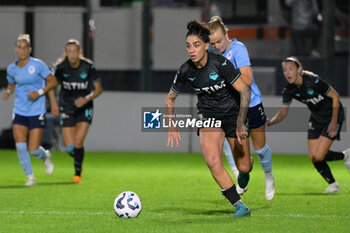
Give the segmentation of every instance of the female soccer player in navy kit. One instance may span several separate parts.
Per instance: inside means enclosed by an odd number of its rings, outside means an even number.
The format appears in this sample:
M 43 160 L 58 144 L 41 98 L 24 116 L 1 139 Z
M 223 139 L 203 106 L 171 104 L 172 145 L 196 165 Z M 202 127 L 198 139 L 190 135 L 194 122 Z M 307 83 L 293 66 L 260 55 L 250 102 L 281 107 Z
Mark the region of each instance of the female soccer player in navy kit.
M 283 103 L 279 111 L 272 119 L 267 121 L 268 126 L 275 124 L 283 120 L 286 116 L 290 105 L 294 99 L 306 104 L 311 112 L 309 121 L 308 138 L 308 146 L 309 156 L 315 167 L 330 186 L 323 193 L 336 193 L 340 192 L 339 186 L 335 180 L 327 163 L 329 161 L 343 160 L 350 173 L 350 149 L 340 152 L 330 151 L 329 149 L 335 139 L 339 140 L 341 127 L 344 120 L 344 111 L 337 92 L 328 84 L 320 79 L 319 76 L 311 72 L 303 70 L 302 63 L 295 57 L 288 57 L 282 62 L 283 72 L 288 83 L 283 91 Z
M 223 194 L 236 208 L 235 217 L 250 216 L 250 209 L 243 204 L 232 180 L 230 176 L 224 167 L 221 158 L 222 149 L 225 137 L 227 137 L 230 144 L 235 152 L 235 156 L 240 170 L 248 174 L 252 167 L 249 151 L 243 151 L 242 141 L 249 140 L 245 124 L 246 116 L 250 99 L 250 89 L 239 76 L 239 71 L 234 69 L 232 63 L 222 56 L 218 54 L 207 52 L 209 45 L 209 30 L 196 21 L 192 20 L 187 24 L 186 46 L 187 52 L 190 58 L 180 68 L 176 75 L 172 86 L 167 97 L 166 103 L 167 115 L 172 116 L 174 112 L 175 100 L 185 82 L 191 83 L 199 99 L 197 104 L 199 119 L 215 118 L 221 121 L 221 128 L 204 127 L 199 129 L 200 142 L 202 153 L 214 179 L 221 188 Z M 170 126 L 168 136 L 168 146 L 173 147 L 174 143 L 177 146 L 181 137 L 179 132 L 174 126 Z M 234 97 L 238 97 L 239 101 Z
M 13 118 L 12 127 L 19 161 L 25 174 L 27 177 L 26 186 L 31 186 L 36 184 L 36 179 L 32 170 L 30 159 L 28 152 L 38 159 L 42 159 L 46 168 L 46 174 L 52 174 L 54 168 L 49 151 L 40 146 L 44 125 L 45 127 L 45 115 L 46 111 L 45 102 L 45 94 L 57 85 L 57 81 L 48 68 L 41 60 L 31 57 L 30 54 L 32 50 L 30 40 L 29 34 L 22 34 L 17 38 L 15 51 L 18 59 L 7 68 L 8 83 L 8 89 L 3 95 L 4 100 L 8 99 L 11 94 L 16 92 L 13 114 Z
M 75 174 L 73 178 L 73 183 L 80 183 L 81 181 L 82 166 L 84 155 L 84 141 L 93 117 L 93 99 L 100 95 L 102 92 L 102 88 L 99 76 L 97 76 L 95 68 L 91 61 L 83 57 L 81 51 L 80 44 L 76 39 L 71 39 L 65 44 L 64 57 L 58 60 L 55 71 L 55 75 L 61 86 L 59 97 L 59 111 L 57 107 L 57 102 L 53 107 L 53 111 L 57 116 L 60 111 L 60 122 L 62 129 L 64 141 L 66 148 L 66 152 L 71 155 L 74 159 Z M 50 91 L 50 95 L 54 100 L 54 93 Z
M 251 87 L 251 97 L 248 112 L 249 126 L 252 142 L 265 175 L 265 196 L 267 200 L 272 200 L 275 194 L 275 190 L 274 179 L 272 171 L 272 160 L 271 151 L 266 142 L 265 129 L 266 116 L 264 112 L 264 108 L 262 104 L 262 96 L 257 85 L 256 84 L 253 77 L 249 56 L 245 45 L 235 39 L 229 39 L 228 34 L 228 29 L 224 24 L 222 20 L 219 16 L 213 16 L 207 25 L 211 33 L 210 38 L 210 42 L 213 47 L 224 56 L 232 62 L 235 68 L 240 70 L 242 79 Z M 239 176 L 233 158 L 232 151 L 226 139 L 225 141 L 224 146 L 224 153 L 233 172 L 237 179 L 239 180 Z M 248 189 L 237 186 L 237 190 L 239 194 L 244 194 L 242 193 Z

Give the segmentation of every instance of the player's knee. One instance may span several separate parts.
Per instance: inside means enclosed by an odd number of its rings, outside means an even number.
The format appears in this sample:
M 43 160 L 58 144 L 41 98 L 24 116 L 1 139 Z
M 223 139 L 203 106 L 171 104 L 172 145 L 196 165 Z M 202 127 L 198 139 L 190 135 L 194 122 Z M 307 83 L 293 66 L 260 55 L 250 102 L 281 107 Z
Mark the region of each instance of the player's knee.
M 315 154 L 313 154 L 312 156 L 312 160 L 311 158 L 312 162 L 319 162 L 323 161 L 322 157 Z
M 310 155 L 312 162 L 319 162 L 323 160 L 323 156 L 318 152 L 314 151 L 316 152 L 313 152 L 310 154 L 311 156 Z
M 265 141 L 251 141 L 253 142 L 253 146 L 256 151 L 264 149 L 264 148 L 266 145 Z
M 222 167 L 221 160 L 215 157 L 210 157 L 212 158 L 207 158 L 206 161 L 207 165 L 209 168 L 209 169 L 213 171 L 221 169 L 219 168 Z
M 27 143 L 23 142 L 19 142 L 21 143 L 16 143 L 16 149 L 20 152 L 28 151 L 27 150 Z
M 75 149 L 76 148 L 80 148 L 83 147 L 83 142 L 79 141 L 76 141 L 74 144 Z
M 242 164 L 238 165 L 238 170 L 243 173 L 249 173 L 251 169 L 251 165 L 249 164 Z

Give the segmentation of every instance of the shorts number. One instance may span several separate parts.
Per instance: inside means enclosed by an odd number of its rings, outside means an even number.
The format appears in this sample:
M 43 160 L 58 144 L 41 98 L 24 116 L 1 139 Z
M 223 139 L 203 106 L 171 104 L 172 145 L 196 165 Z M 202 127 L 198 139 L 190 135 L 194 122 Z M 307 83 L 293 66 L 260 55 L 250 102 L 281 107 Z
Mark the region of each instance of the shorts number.
M 85 112 L 85 117 L 89 119 L 90 121 L 92 119 L 93 115 L 93 109 L 86 109 Z
M 44 114 L 39 115 L 39 118 L 37 118 L 41 121 L 45 120 L 44 119 Z
M 259 107 L 258 110 L 259 111 L 261 116 L 264 116 L 264 112 L 262 107 Z

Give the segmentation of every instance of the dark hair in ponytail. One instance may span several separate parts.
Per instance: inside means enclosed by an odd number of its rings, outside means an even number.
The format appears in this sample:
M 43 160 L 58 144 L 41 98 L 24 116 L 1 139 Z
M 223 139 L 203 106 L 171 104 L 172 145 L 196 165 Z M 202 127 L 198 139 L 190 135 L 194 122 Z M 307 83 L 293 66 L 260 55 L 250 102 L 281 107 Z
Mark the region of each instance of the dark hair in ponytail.
M 210 41 L 209 37 L 210 33 L 209 29 L 208 29 L 202 24 L 195 20 L 191 20 L 187 25 L 188 33 L 187 31 L 186 38 L 191 35 L 193 35 L 197 36 L 201 39 L 206 43 L 207 43 Z

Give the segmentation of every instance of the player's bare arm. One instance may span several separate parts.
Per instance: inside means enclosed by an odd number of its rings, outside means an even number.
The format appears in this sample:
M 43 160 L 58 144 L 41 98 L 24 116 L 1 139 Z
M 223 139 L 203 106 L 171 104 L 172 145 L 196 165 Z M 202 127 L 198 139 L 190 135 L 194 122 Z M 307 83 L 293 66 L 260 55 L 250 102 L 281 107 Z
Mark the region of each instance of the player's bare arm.
M 54 90 L 50 90 L 48 93 L 49 98 L 50 102 L 51 113 L 55 116 L 58 117 L 59 115 L 59 107 L 57 102 L 55 96 Z
M 332 98 L 332 118 L 327 131 L 330 137 L 335 137 L 337 134 L 337 128 L 338 118 L 340 103 L 340 99 L 339 95 L 335 90 L 335 89 L 331 87 L 331 88 L 327 95 L 328 97 Z
M 241 74 L 240 78 L 242 78 L 245 83 L 250 86 L 252 85 L 253 81 L 252 70 L 250 66 L 243 66 L 245 67 L 240 67 L 239 69 Z
M 47 93 L 51 90 L 56 87 L 58 83 L 57 82 L 56 78 L 51 74 L 46 78 L 46 86 L 44 88 L 40 89 L 37 91 L 30 91 L 28 92 L 28 96 L 31 100 L 35 100 L 39 97 Z
M 79 98 L 75 100 L 75 103 L 76 107 L 80 108 L 84 106 L 84 105 L 90 101 L 91 101 L 100 95 L 103 91 L 102 87 L 101 82 L 97 81 L 99 82 L 94 82 L 94 91 L 92 92 L 88 95 L 84 97 L 79 97 Z
M 269 126 L 276 124 L 280 122 L 287 116 L 289 108 L 289 105 L 282 105 L 279 112 L 270 120 L 267 120 L 266 125 Z
M 238 114 L 237 123 L 237 137 L 239 141 L 248 137 L 248 134 L 246 130 L 245 123 L 245 119 L 246 119 L 250 101 L 251 92 L 250 88 L 242 79 L 238 78 L 234 83 L 233 86 L 240 94 L 240 109 Z
M 169 146 L 173 147 L 174 145 L 174 140 L 177 147 L 180 140 L 181 140 L 181 136 L 179 131 L 171 124 L 172 120 L 173 120 L 171 116 L 174 114 L 175 100 L 178 94 L 172 90 L 170 90 L 167 97 L 166 102 L 166 113 L 168 117 L 169 123 L 169 128 L 167 146 L 171 145 Z
M 15 85 L 17 84 L 12 83 L 14 84 L 9 83 L 7 89 L 3 94 L 2 98 L 4 99 L 2 100 L 7 100 L 9 97 L 14 91 L 15 89 Z

